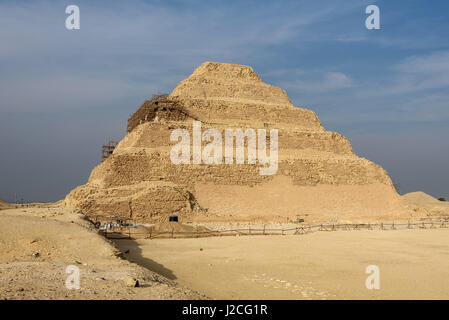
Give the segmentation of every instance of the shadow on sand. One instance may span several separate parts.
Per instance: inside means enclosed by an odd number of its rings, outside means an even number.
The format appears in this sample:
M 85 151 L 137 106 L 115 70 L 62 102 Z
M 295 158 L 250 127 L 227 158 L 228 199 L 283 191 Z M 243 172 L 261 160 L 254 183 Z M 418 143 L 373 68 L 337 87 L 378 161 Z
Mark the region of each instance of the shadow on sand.
M 167 268 L 153 260 L 143 256 L 142 251 L 137 241 L 128 239 L 122 239 L 118 240 L 113 240 L 117 248 L 124 253 L 123 256 L 128 260 L 136 263 L 141 266 L 159 274 L 171 280 L 177 279 L 172 270 Z M 125 253 L 128 249 L 129 253 Z

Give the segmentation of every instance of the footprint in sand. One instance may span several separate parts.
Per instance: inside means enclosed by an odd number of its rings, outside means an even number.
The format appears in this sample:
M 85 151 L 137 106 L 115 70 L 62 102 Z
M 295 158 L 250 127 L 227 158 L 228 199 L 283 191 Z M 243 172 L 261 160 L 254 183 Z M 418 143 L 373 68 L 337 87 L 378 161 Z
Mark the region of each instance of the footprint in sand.
M 315 289 L 312 285 L 312 282 L 308 281 L 306 285 L 301 285 L 296 283 L 292 283 L 282 279 L 278 279 L 274 277 L 268 277 L 265 273 L 257 274 L 257 273 L 248 277 L 244 277 L 244 280 L 254 282 L 258 282 L 263 283 L 264 288 L 278 289 L 285 290 L 294 294 L 301 295 L 303 298 L 308 299 L 318 298 L 323 299 L 334 296 L 332 294 Z

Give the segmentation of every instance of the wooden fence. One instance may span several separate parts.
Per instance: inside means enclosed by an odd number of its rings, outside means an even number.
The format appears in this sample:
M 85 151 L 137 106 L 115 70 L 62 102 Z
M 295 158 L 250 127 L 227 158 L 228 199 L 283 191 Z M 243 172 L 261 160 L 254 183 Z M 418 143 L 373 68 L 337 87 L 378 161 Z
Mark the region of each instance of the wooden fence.
M 449 218 L 445 217 L 444 219 L 432 221 L 408 222 L 357 223 L 347 224 L 328 223 L 309 225 L 299 225 L 295 227 L 275 228 L 253 228 L 250 226 L 246 228 L 233 228 L 222 230 L 214 230 L 185 232 L 173 230 L 164 232 L 156 232 L 146 228 L 133 226 L 119 227 L 108 230 L 102 230 L 101 232 L 106 237 L 110 239 L 147 239 L 170 238 L 194 238 L 218 236 L 237 236 L 260 235 L 300 235 L 315 232 L 323 232 L 357 230 L 388 230 L 411 229 L 424 229 L 447 228 L 449 225 Z

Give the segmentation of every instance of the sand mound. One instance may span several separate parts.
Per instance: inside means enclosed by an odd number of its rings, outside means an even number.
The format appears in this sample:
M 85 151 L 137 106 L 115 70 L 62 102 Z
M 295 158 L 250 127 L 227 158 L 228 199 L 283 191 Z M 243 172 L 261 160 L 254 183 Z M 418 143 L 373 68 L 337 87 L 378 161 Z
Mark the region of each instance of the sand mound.
M 423 192 L 419 191 L 420 192 L 414 192 L 403 195 L 402 197 L 405 201 L 409 207 L 416 211 L 422 210 L 433 215 L 449 215 L 449 202 L 441 201 Z
M 254 221 L 258 219 L 268 221 L 272 218 L 306 216 L 309 221 L 327 220 L 337 218 L 342 220 L 359 217 L 370 220 L 408 218 L 413 212 L 406 207 L 401 198 L 395 191 L 387 172 L 379 166 L 354 154 L 348 140 L 340 134 L 326 131 L 313 111 L 293 106 L 284 90 L 264 83 L 251 67 L 239 65 L 211 62 L 205 62 L 194 71 L 192 75 L 180 82 L 170 95 L 158 96 L 144 104 L 128 121 L 128 133 L 115 149 L 114 153 L 92 171 L 88 183 L 73 190 L 64 200 L 67 205 L 79 208 L 86 214 L 98 214 L 117 215 L 140 222 L 150 223 L 166 221 L 169 215 L 176 214 L 186 221 L 198 221 L 203 218 L 232 221 L 232 219 Z M 191 133 L 194 119 L 202 122 L 202 131 L 216 128 L 224 137 L 224 131 L 229 128 L 278 130 L 279 160 L 277 173 L 272 176 L 262 176 L 259 172 L 260 165 L 238 164 L 233 163 L 224 165 L 188 164 L 174 165 L 170 159 L 170 150 L 176 144 L 169 139 L 174 129 L 182 128 Z
M 423 204 L 433 203 L 436 204 L 441 204 L 442 202 L 435 198 L 421 191 L 417 191 L 419 192 L 413 192 L 405 194 L 402 196 L 403 198 L 411 203 L 418 204 L 416 205 Z
M 2 200 L 0 200 L 0 210 L 8 208 L 12 207 L 11 206 L 10 204 Z

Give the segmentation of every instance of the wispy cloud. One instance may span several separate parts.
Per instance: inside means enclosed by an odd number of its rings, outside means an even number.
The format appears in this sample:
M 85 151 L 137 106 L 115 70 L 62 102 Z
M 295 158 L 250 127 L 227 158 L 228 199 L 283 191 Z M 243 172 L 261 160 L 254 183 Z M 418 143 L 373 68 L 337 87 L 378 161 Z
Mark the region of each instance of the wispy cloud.
M 399 73 L 396 85 L 391 90 L 403 93 L 414 91 L 413 92 L 430 89 L 449 88 L 449 51 L 445 51 L 443 52 L 436 52 L 423 56 L 417 56 L 409 57 L 393 68 Z
M 407 123 L 445 121 L 449 122 L 449 51 L 443 51 L 405 57 L 393 65 L 385 65 L 374 78 L 370 72 L 353 75 L 338 71 L 330 72 L 323 70 L 304 71 L 300 74 L 293 72 L 275 84 L 285 88 L 296 105 L 305 105 L 316 110 L 329 122 L 342 126 L 353 123 Z M 344 118 L 339 112 L 345 112 Z
M 447 90 L 445 92 L 449 92 L 449 51 L 442 51 L 440 52 L 433 52 L 421 55 L 416 55 L 404 58 L 402 61 L 389 67 L 391 71 L 387 79 L 381 79 L 371 83 L 372 88 L 360 91 L 358 95 L 370 96 L 368 97 L 379 96 L 399 96 L 410 97 L 410 95 L 419 95 L 420 98 L 424 95 L 434 95 L 436 90 Z
M 346 89 L 354 87 L 354 83 L 351 77 L 341 72 L 326 72 L 319 79 L 315 79 L 311 78 L 315 75 L 304 73 L 300 75 L 301 79 L 298 79 L 292 82 L 282 82 L 280 85 L 288 90 L 294 91 L 300 93 L 306 92 L 309 93 L 313 93 L 334 92 L 341 89 Z

